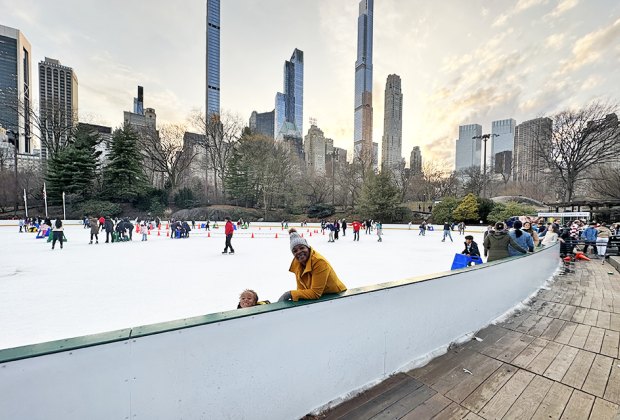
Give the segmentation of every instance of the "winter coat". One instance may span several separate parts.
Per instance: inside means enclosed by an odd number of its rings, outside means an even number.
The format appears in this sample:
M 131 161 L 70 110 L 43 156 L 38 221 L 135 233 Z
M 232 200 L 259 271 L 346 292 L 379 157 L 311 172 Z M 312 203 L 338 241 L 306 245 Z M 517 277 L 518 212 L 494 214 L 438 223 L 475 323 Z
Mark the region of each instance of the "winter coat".
M 462 252 L 462 254 L 463 254 L 471 256 L 480 256 L 480 252 L 478 246 L 476 242 L 472 241 L 468 249 L 467 243 L 465 241 L 465 248 Z
M 517 234 L 516 230 L 511 230 L 509 233 L 510 236 L 521 248 L 527 250 L 523 252 L 517 250 L 510 245 L 508 249 L 510 256 L 517 256 L 522 255 L 528 251 L 533 252 L 534 248 L 533 240 L 530 234 L 522 230 L 521 231 L 521 236 L 517 238 Z
M 486 236 L 483 244 L 488 253 L 487 263 L 493 261 L 509 257 L 508 245 L 510 245 L 517 250 L 521 251 L 522 253 L 526 253 L 528 249 L 521 248 L 521 246 L 515 242 L 509 234 L 505 231 L 493 231 Z
M 114 227 L 113 223 L 111 219 L 105 219 L 104 226 L 105 230 L 107 233 L 111 233 L 114 231 Z
M 595 227 L 591 226 L 587 227 L 582 233 L 581 238 L 589 242 L 596 242 L 597 237 L 598 235 L 598 231 Z
M 289 271 L 295 274 L 297 285 L 297 290 L 292 290 L 291 294 L 293 301 L 297 301 L 301 299 L 318 299 L 324 294 L 339 293 L 347 290 L 346 286 L 341 282 L 333 269 L 327 260 L 313 249 L 311 247 L 310 255 L 305 267 L 301 265 L 297 259 L 293 259 Z
M 99 226 L 98 222 L 96 218 L 91 218 L 90 221 L 90 233 L 93 234 L 97 234 L 99 231 Z
M 558 239 L 558 235 L 556 232 L 550 231 L 548 232 L 547 232 L 542 241 L 542 245 L 545 246 L 554 244 Z
M 600 238 L 608 238 L 610 237 L 612 233 L 610 229 L 606 226 L 599 226 L 597 229 L 598 233 L 597 237 Z
M 234 231 L 233 223 L 231 221 L 227 221 L 225 225 L 225 234 L 228 235 L 232 235 Z
M 355 220 L 352 224 L 353 231 L 355 232 L 359 232 L 362 226 L 362 224 L 356 221 Z
M 523 229 L 523 231 L 529 233 L 531 236 L 533 241 L 534 247 L 538 246 L 540 239 L 537 232 L 533 229 L 527 229 L 529 230 Z

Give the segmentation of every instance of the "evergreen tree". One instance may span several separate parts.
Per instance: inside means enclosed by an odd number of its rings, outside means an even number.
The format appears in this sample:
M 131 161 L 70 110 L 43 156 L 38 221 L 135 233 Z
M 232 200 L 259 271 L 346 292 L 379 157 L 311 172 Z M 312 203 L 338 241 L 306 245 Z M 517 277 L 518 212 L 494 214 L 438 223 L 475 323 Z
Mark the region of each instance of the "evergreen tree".
M 147 186 L 146 179 L 142 170 L 142 161 L 143 157 L 138 148 L 138 139 L 137 135 L 126 123 L 122 129 L 116 129 L 113 135 L 110 153 L 108 156 L 108 163 L 104 170 L 104 182 L 103 187 L 105 195 L 113 201 L 127 202 L 136 198 L 139 194 L 145 190 Z
M 373 219 L 388 222 L 393 220 L 397 215 L 400 202 L 400 191 L 393 181 L 388 171 L 378 174 L 370 173 L 364 185 L 360 201 L 360 208 L 364 215 Z
M 231 158 L 228 162 L 227 173 L 225 180 L 225 184 L 226 190 L 230 197 L 235 201 L 237 205 L 243 205 L 247 207 L 253 206 L 256 202 L 257 198 L 248 173 L 248 166 L 247 162 L 244 162 L 243 156 L 239 150 L 235 150 Z M 239 144 L 239 148 L 245 144 L 243 137 Z
M 441 224 L 453 221 L 453 212 L 458 205 L 457 199 L 453 197 L 445 197 L 442 201 L 434 205 L 432 211 L 432 218 L 434 223 Z
M 48 196 L 52 202 L 60 202 L 62 193 L 79 195 L 83 198 L 89 198 L 93 195 L 98 166 L 98 158 L 101 152 L 95 150 L 100 140 L 99 135 L 83 128 L 78 128 L 66 146 L 55 153 L 48 162 L 46 179 Z
M 453 212 L 453 216 L 456 221 L 478 221 L 479 216 L 478 211 L 478 204 L 475 194 L 469 193 L 463 198 Z
M 536 214 L 536 209 L 529 205 L 516 202 L 509 202 L 504 203 L 496 203 L 493 209 L 488 216 L 488 220 L 491 222 L 503 222 L 513 216 L 534 215 Z

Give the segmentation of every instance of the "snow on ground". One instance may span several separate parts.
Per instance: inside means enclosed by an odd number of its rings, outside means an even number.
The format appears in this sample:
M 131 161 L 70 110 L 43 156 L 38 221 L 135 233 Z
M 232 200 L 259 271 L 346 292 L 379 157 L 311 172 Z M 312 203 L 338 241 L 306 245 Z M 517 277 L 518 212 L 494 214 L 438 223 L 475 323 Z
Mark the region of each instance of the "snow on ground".
M 62 249 L 51 250 L 51 244 L 42 239 L 35 239 L 36 233 L 18 233 L 18 227 L 0 226 L 0 349 L 115 330 L 235 309 L 241 292 L 247 287 L 256 290 L 260 298 L 275 302 L 282 293 L 295 287 L 295 277 L 288 270 L 292 257 L 287 233 L 277 223 L 252 224 L 250 229 L 237 231 L 232 242 L 236 255 L 221 255 L 224 245 L 223 224 L 208 235 L 204 230 L 192 231 L 190 238 L 173 240 L 153 232 L 145 243 L 134 233 L 133 242 L 105 243 L 105 233 L 100 234 L 99 244 L 88 245 L 90 230 L 77 226 L 67 226 L 65 231 L 68 241 Z M 360 233 L 360 242 L 353 242 L 352 228 L 335 243 L 329 243 L 327 234 L 321 235 L 318 225 L 311 224 L 303 228 L 295 226 L 315 249 L 329 260 L 337 274 L 349 289 L 449 270 L 455 253 L 463 250 L 463 237 L 452 231 L 454 242 L 441 243 L 441 226 L 423 236 L 418 236 L 418 229 L 407 230 L 407 225 L 385 225 L 383 242 L 379 243 L 375 234 Z M 475 228 L 469 230 L 482 250 L 482 230 Z

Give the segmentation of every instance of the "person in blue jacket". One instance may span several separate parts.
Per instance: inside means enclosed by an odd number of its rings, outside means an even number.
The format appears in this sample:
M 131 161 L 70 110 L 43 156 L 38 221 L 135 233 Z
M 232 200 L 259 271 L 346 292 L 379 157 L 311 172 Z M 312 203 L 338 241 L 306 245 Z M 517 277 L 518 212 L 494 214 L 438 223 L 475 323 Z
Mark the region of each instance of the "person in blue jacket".
M 519 219 L 513 222 L 513 229 L 509 233 L 509 234 L 519 246 L 526 250 L 530 252 L 534 252 L 534 245 L 532 236 L 528 233 L 522 230 L 522 223 Z M 515 256 L 522 255 L 525 253 L 516 249 L 509 245 L 508 250 L 510 256 Z
M 595 255 L 596 253 L 596 243 L 598 235 L 598 231 L 596 228 L 596 222 L 591 222 L 587 228 L 583 231 L 580 238 L 586 241 L 584 248 L 584 254 L 587 253 L 589 247 L 592 246 Z

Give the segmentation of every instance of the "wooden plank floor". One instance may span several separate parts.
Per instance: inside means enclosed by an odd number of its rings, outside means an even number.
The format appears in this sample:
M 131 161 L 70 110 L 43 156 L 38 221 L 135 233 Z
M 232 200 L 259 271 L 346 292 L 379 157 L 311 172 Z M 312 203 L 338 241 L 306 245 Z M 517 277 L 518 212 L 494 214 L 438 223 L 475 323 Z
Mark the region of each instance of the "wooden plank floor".
M 376 386 L 320 415 L 305 417 L 309 419 L 557 419 L 588 419 L 599 420 L 620 418 L 620 274 L 609 265 L 595 261 L 575 263 L 574 273 L 557 276 L 550 289 L 540 291 L 527 308 L 500 324 L 487 327 L 475 334 L 484 341 L 471 341 L 455 348 L 420 368 L 393 376 Z

